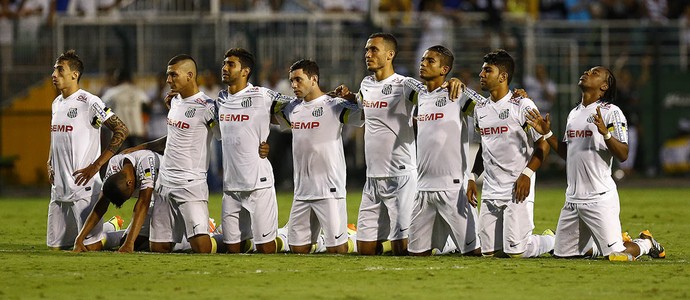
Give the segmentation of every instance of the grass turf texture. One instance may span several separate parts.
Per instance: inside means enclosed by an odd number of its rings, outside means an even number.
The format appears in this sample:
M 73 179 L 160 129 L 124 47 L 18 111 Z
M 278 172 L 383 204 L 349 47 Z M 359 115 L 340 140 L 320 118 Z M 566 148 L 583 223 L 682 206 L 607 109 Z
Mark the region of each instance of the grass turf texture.
M 509 297 L 513 299 L 546 299 L 623 298 L 686 299 L 690 297 L 690 270 L 687 259 L 690 243 L 687 237 L 690 227 L 687 217 L 690 213 L 690 188 L 650 189 L 628 188 L 620 190 L 622 227 L 634 236 L 647 227 L 667 249 L 667 259 L 654 261 L 646 257 L 634 263 L 614 263 L 603 260 L 565 260 L 546 257 L 535 259 L 513 259 L 471 258 L 452 256 L 422 258 L 385 256 L 379 257 L 280 254 L 274 255 L 207 255 L 138 253 L 129 255 L 110 252 L 75 254 L 69 252 L 48 250 L 45 245 L 45 227 L 48 198 L 0 199 L 0 299 L 62 298 L 103 298 L 107 299 L 156 298 L 240 299 L 252 297 L 262 299 L 290 299 L 305 297 L 313 299 L 430 298 L 453 298 L 476 299 Z M 563 188 L 538 188 L 535 209 L 535 232 L 555 227 L 563 199 Z M 292 194 L 282 192 L 279 196 L 279 223 L 286 223 Z M 360 193 L 350 192 L 348 208 L 350 222 L 355 223 Z M 129 222 L 134 201 L 129 201 L 120 211 L 111 206 L 106 218 L 118 213 Z M 211 216 L 220 221 L 220 195 L 214 195 L 210 202 Z

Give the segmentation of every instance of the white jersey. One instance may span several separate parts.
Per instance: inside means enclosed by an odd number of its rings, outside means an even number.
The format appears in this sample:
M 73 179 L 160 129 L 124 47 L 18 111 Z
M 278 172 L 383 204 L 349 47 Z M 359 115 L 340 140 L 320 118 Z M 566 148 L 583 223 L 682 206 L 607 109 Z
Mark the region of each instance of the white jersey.
M 267 140 L 270 130 L 271 109 L 274 102 L 283 101 L 290 99 L 266 88 L 249 85 L 235 94 L 231 94 L 226 90 L 221 91 L 216 102 L 217 112 L 217 118 L 221 135 L 223 158 L 224 191 L 250 191 L 274 186 L 273 170 L 269 160 L 260 158 L 258 150 L 260 143 Z
M 409 174 L 416 169 L 416 158 L 415 139 L 412 124 L 412 113 L 414 106 L 411 97 L 413 90 L 404 84 L 406 77 L 398 74 L 394 74 L 381 81 L 377 81 L 374 75 L 367 76 L 362 80 L 358 97 L 365 114 L 365 153 L 367 170 L 365 174 L 369 177 L 391 177 Z
M 612 136 L 621 142 L 627 144 L 628 138 L 626 123 L 626 119 L 619 107 L 600 100 L 585 107 L 580 103 L 568 115 L 564 140 L 567 145 L 567 180 L 568 184 L 566 195 L 570 202 L 586 202 L 586 200 L 597 198 L 602 194 L 616 188 L 616 185 L 611 175 L 611 168 L 613 161 L 613 156 L 607 147 L 603 136 L 598 131 L 597 127 L 593 122 L 593 116 L 597 113 L 596 108 L 600 107 L 603 120 Z
M 168 113 L 167 122 L 168 131 L 165 151 L 161 163 L 159 184 L 164 186 L 177 188 L 195 185 L 206 182 L 206 176 L 209 164 L 209 145 L 213 134 L 212 129 L 215 125 L 215 110 L 214 101 L 204 93 L 200 92 L 183 100 L 179 95 L 174 97 L 171 102 L 171 108 Z
M 112 175 L 122 170 L 125 160 L 128 160 L 134 166 L 136 180 L 135 191 L 138 190 L 153 189 L 157 178 L 160 165 L 161 156 L 153 151 L 147 150 L 140 150 L 125 154 L 119 154 L 114 156 L 110 159 L 104 178 L 104 182 Z
M 80 89 L 65 99 L 60 95 L 56 97 L 52 104 L 50 160 L 55 173 L 54 180 L 51 190 L 51 199 L 57 201 L 73 201 L 89 197 L 92 192 L 93 184 L 101 182 L 99 174 L 95 174 L 85 186 L 77 186 L 72 174 L 77 170 L 87 167 L 101 155 L 100 140 L 100 128 L 105 121 L 114 114 L 97 96 Z
M 441 191 L 462 189 L 469 171 L 468 166 L 469 140 L 468 114 L 472 113 L 475 103 L 464 94 L 456 102 L 450 101 L 447 89 L 438 88 L 430 92 L 425 88 L 417 95 L 417 114 L 416 118 L 418 131 L 417 135 L 418 191 Z
M 532 100 L 527 98 L 513 97 L 513 92 L 509 92 L 503 98 L 495 102 L 490 99 L 477 103 L 474 113 L 475 125 L 481 136 L 482 156 L 485 174 L 485 178 L 482 193 L 482 199 L 512 199 L 513 185 L 530 160 L 534 149 L 534 142 L 542 137 L 526 123 L 526 115 L 529 110 L 539 111 Z
M 343 124 L 362 126 L 361 111 L 356 105 L 352 105 L 342 99 L 324 95 L 308 102 L 299 99 L 288 103 L 280 104 L 281 113 L 278 117 L 289 123 L 292 130 L 293 141 L 294 195 L 294 200 L 313 200 L 337 198 L 346 198 L 346 167 L 342 139 L 342 130 Z

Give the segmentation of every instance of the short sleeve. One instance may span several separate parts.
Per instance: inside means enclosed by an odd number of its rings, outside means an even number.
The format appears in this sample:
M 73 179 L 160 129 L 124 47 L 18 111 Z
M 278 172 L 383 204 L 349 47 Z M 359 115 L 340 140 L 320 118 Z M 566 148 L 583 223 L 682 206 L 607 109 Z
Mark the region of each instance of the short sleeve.
M 110 108 L 106 107 L 103 101 L 99 97 L 92 96 L 89 100 L 91 124 L 94 128 L 100 128 L 106 120 L 113 116 L 114 114 Z

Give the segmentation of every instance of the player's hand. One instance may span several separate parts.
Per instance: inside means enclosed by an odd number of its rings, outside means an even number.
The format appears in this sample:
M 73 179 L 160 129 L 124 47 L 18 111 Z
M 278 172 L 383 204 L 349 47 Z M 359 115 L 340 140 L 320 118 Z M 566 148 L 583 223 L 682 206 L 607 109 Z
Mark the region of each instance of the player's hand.
M 525 98 L 529 98 L 527 92 L 523 89 L 522 89 L 517 88 L 513 90 L 514 97 L 515 96 Z
M 336 97 L 342 98 L 352 103 L 356 103 L 356 96 L 350 91 L 348 87 L 343 84 L 342 84 L 336 87 L 337 88 L 328 94 L 333 93 L 333 96 Z
M 85 168 L 76 171 L 71 175 L 75 176 L 75 183 L 78 185 L 86 185 L 93 176 L 99 171 L 100 167 L 97 166 L 93 164 L 91 164 Z
M 134 251 L 134 247 L 133 243 L 132 245 L 127 244 L 123 244 L 118 250 L 119 253 L 133 253 Z
M 469 204 L 476 208 L 478 203 L 477 196 L 477 188 L 475 180 L 470 180 L 468 181 L 467 192 L 466 194 Z
M 166 107 L 168 108 L 168 111 L 171 107 L 171 102 L 174 97 L 180 94 L 176 92 L 168 92 L 166 95 L 165 99 L 164 99 Z
M 529 177 L 523 174 L 520 174 L 520 175 L 515 183 L 513 191 L 514 199 L 517 203 L 522 203 L 530 193 L 530 189 L 531 181 Z
M 259 154 L 260 158 L 265 159 L 269 154 L 270 147 L 269 144 L 264 141 L 259 145 Z
M 598 130 L 600 134 L 605 135 L 608 133 L 608 129 L 604 123 L 602 115 L 601 116 L 600 106 L 598 106 L 596 110 L 597 110 L 597 114 L 593 114 L 593 122 L 597 127 Z
M 51 185 L 54 185 L 54 178 L 55 174 L 53 169 L 51 165 L 49 164 L 48 163 L 47 168 L 49 181 Z
M 84 244 L 83 245 L 83 241 L 75 241 L 74 247 L 73 248 L 73 252 L 76 253 L 84 252 L 88 252 L 88 250 Z
M 543 135 L 551 131 L 550 128 L 551 122 L 550 118 L 550 114 L 547 113 L 545 118 L 542 117 L 536 109 L 530 109 L 526 115 L 528 125 L 535 129 L 539 134 Z
M 441 86 L 441 88 L 447 88 L 448 90 L 449 99 L 452 101 L 456 101 L 462 92 L 465 88 L 465 84 L 459 79 L 454 77 L 449 80 L 444 82 Z

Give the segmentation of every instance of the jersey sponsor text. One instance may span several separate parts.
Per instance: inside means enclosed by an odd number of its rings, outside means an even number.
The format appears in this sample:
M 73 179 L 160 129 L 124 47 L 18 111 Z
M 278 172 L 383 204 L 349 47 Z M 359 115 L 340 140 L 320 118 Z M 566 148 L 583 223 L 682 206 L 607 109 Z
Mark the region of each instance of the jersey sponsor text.
M 508 132 L 509 128 L 508 126 L 498 126 L 496 127 L 480 128 L 479 130 L 481 135 L 487 135 L 502 134 Z
M 239 122 L 248 121 L 250 117 L 248 116 L 250 115 L 242 114 L 220 114 L 219 117 L 219 121 L 224 122 L 222 121 L 229 122 Z
M 291 122 L 291 125 L 292 129 L 314 129 L 319 127 L 320 123 L 316 121 L 308 122 L 301 122 L 297 121 L 299 122 Z
M 388 107 L 388 103 L 384 101 L 371 101 L 363 100 L 363 106 L 369 108 L 384 108 Z
M 167 124 L 170 126 L 176 127 L 182 129 L 186 129 L 190 128 L 190 125 L 188 123 L 180 121 L 173 120 L 169 118 L 167 120 Z

